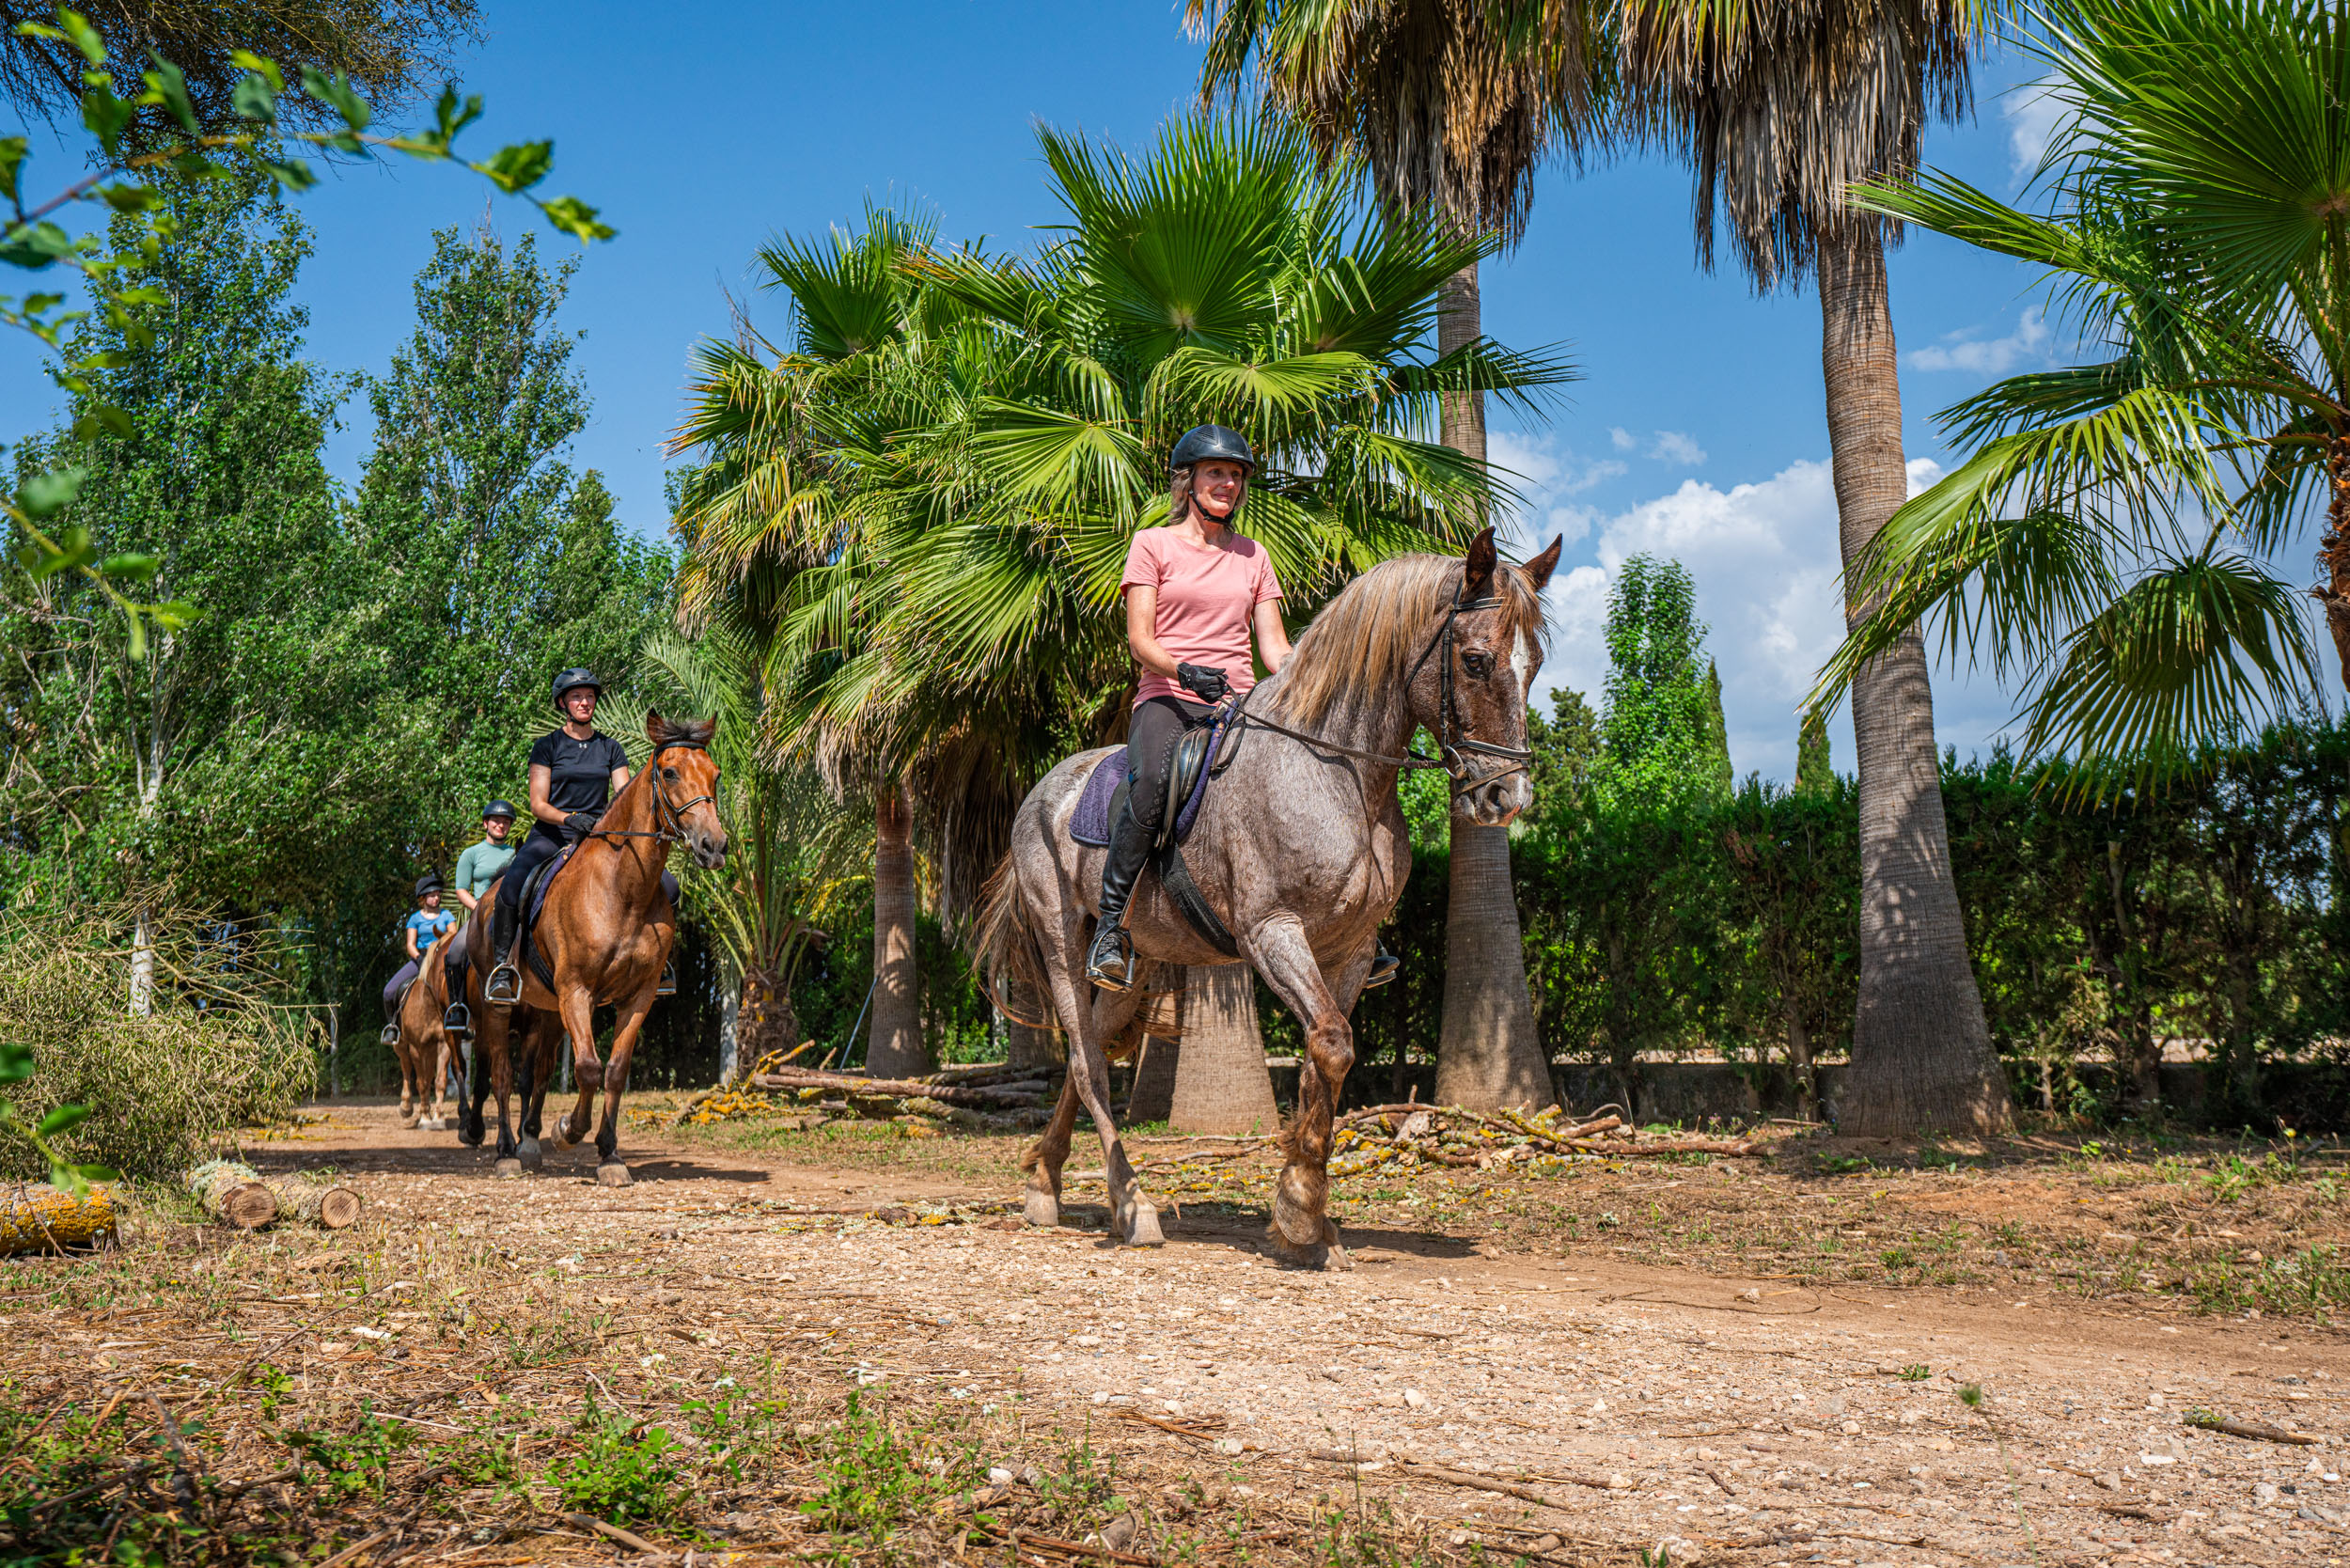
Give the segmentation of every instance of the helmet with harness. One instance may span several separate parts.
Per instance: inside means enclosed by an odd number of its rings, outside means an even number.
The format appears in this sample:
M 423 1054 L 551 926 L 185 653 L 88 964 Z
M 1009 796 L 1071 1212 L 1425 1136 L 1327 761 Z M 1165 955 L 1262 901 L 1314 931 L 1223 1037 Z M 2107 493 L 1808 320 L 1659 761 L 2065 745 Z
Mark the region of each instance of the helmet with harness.
M 1187 505 L 1193 493 L 1192 477 L 1198 463 L 1212 462 L 1230 463 L 1243 468 L 1242 488 L 1229 513 L 1219 521 L 1230 526 L 1246 500 L 1247 483 L 1258 466 L 1258 460 L 1246 439 L 1238 431 L 1219 425 L 1208 424 L 1191 428 L 1177 442 L 1170 455 L 1169 471 L 1174 482 L 1174 498 L 1179 504 Z
M 579 666 L 564 669 L 555 676 L 552 684 L 552 699 L 559 712 L 565 698 L 570 692 L 584 687 L 601 696 L 603 684 L 591 669 Z

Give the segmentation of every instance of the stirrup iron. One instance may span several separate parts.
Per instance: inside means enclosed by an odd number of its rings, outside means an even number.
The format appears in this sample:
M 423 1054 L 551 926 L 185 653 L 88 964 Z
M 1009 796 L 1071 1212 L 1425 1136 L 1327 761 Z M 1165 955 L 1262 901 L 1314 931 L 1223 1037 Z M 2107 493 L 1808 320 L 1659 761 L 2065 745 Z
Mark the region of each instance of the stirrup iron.
M 1400 960 L 1386 949 L 1382 942 L 1375 946 L 1374 956 L 1363 986 L 1366 991 L 1385 984 L 1395 979 L 1400 969 Z
M 380 1043 L 388 1047 L 397 1047 L 400 1037 L 400 1027 L 397 1019 L 384 1025 L 380 1033 Z
M 473 1036 L 469 1009 L 463 1001 L 458 1001 L 450 1004 L 444 1012 L 443 1028 L 452 1041 L 460 1044 L 469 1043 Z
M 509 959 L 497 964 L 484 982 L 484 1000 L 493 1006 L 510 1007 L 521 1003 L 523 986 L 519 972 Z
M 1094 986 L 1116 995 L 1131 989 L 1134 982 L 1135 960 L 1131 941 L 1121 924 L 1105 922 L 1099 928 L 1088 958 L 1086 977 Z
M 678 989 L 678 980 L 675 962 L 671 961 L 665 965 L 656 986 L 655 996 L 667 996 L 675 995 Z

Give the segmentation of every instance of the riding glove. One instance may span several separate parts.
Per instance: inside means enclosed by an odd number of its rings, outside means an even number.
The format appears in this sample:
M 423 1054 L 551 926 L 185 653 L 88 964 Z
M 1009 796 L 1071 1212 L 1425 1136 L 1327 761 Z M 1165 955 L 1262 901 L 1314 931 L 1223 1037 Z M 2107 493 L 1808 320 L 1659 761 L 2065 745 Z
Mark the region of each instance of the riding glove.
M 596 815 L 586 812 L 574 812 L 565 818 L 563 827 L 567 836 L 574 841 L 583 839 L 596 828 L 599 820 Z
M 1221 668 L 1189 664 L 1178 664 L 1178 674 L 1181 684 L 1197 696 L 1205 703 L 1214 704 L 1221 701 L 1228 692 L 1228 678 Z

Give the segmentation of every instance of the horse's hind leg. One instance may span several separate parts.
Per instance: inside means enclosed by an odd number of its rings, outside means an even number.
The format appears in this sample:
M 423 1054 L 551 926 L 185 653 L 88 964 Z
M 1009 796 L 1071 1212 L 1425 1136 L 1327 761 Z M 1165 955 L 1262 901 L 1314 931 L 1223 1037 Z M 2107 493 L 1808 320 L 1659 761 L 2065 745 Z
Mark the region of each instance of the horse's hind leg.
M 1307 1027 L 1307 1051 L 1300 1074 L 1297 1108 L 1288 1130 L 1286 1163 L 1275 1193 L 1271 1239 L 1283 1261 L 1296 1265 L 1352 1267 L 1334 1223 L 1327 1216 L 1328 1161 L 1332 1144 L 1335 1109 L 1355 1054 L 1347 1013 L 1324 978 L 1300 923 L 1286 915 L 1265 923 L 1250 935 L 1249 953 L 1259 972 Z M 1340 989 L 1351 1002 L 1367 972 L 1372 950 L 1367 946 L 1341 978 Z
M 1078 1074 L 1073 1069 L 1067 1074 L 1052 1118 L 1037 1140 L 1024 1153 L 1020 1162 L 1026 1174 L 1023 1215 L 1030 1226 L 1051 1228 L 1059 1225 L 1059 1200 L 1062 1170 L 1068 1154 L 1074 1121 L 1082 1101 L 1078 1086 Z
M 1127 1246 L 1160 1246 L 1165 1242 L 1154 1207 L 1141 1191 L 1120 1137 L 1110 1108 L 1110 1089 L 1106 1059 L 1095 1029 L 1094 1011 L 1078 996 L 1075 974 L 1068 960 L 1075 953 L 1073 931 L 1059 953 L 1047 955 L 1047 967 L 1058 1010 L 1071 1027 L 1069 1078 L 1095 1123 L 1102 1144 L 1114 1233 Z
M 547 1074 L 542 1052 L 539 1047 L 543 1027 L 537 1019 L 525 1032 L 521 1049 L 514 1054 L 520 1064 L 522 1075 L 517 1088 L 521 1104 L 518 1116 L 520 1137 L 515 1152 L 525 1170 L 537 1171 L 542 1168 L 544 1154 L 540 1137 L 540 1115 L 545 1093 Z

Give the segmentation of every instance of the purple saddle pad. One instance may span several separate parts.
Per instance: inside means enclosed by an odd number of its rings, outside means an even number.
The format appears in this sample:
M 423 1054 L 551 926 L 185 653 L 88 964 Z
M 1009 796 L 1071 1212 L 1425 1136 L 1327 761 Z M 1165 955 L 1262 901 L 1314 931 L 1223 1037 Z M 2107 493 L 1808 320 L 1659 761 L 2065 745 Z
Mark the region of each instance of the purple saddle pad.
M 1077 843 L 1105 847 L 1111 840 L 1113 822 L 1112 811 L 1119 787 L 1126 781 L 1130 754 L 1121 746 L 1104 758 L 1089 776 L 1069 823 L 1068 833 Z
M 545 875 L 540 879 L 535 895 L 526 913 L 525 923 L 534 927 L 542 911 L 547 895 L 554 883 L 579 847 L 576 841 L 563 846 L 552 862 Z

